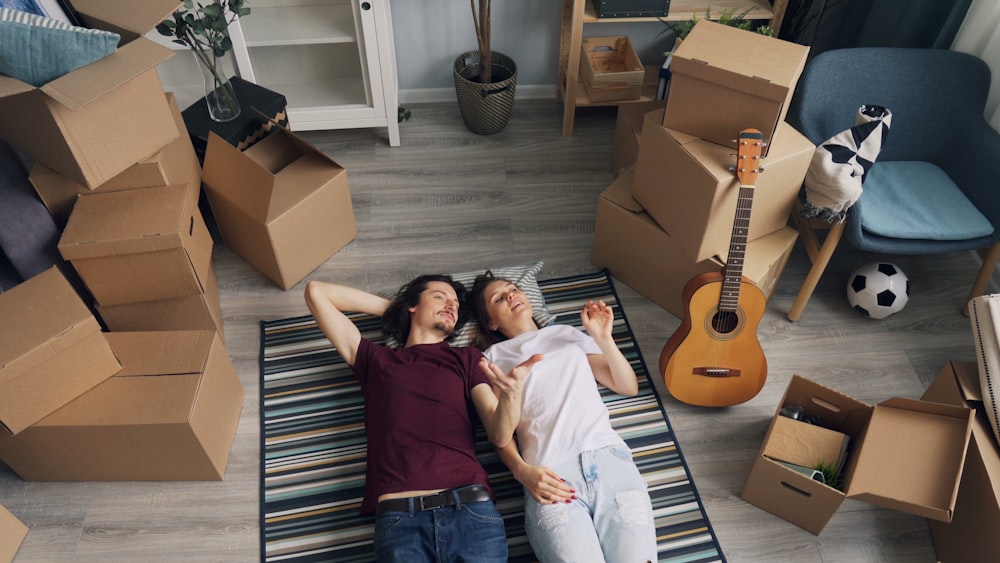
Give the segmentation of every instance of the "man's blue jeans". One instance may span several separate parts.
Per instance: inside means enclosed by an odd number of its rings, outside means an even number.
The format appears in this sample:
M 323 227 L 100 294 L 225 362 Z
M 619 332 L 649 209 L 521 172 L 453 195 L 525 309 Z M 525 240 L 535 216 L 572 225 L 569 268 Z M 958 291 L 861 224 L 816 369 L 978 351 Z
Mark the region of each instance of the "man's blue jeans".
M 469 503 L 423 511 L 399 511 L 385 512 L 376 518 L 374 543 L 376 559 L 379 563 L 396 562 L 453 562 L 506 563 L 508 553 L 504 523 L 501 515 L 491 501 Z

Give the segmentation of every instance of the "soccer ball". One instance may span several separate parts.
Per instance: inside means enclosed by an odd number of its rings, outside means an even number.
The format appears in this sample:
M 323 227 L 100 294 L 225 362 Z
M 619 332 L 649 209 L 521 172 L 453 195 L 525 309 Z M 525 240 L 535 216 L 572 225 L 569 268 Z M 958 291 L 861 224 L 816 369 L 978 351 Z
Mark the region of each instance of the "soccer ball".
M 847 298 L 852 307 L 865 316 L 876 319 L 882 319 L 902 310 L 908 301 L 909 295 L 909 279 L 900 268 L 894 264 L 885 262 L 874 262 L 865 264 L 858 268 L 850 275 L 847 287 Z

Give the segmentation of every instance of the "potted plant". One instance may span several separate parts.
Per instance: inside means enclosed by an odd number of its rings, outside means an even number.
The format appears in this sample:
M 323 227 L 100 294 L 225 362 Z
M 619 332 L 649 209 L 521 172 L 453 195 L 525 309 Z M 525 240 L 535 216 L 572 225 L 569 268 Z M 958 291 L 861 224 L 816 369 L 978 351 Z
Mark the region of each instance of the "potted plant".
M 749 8 L 741 12 L 737 12 L 735 8 L 725 9 L 718 18 L 713 19 L 710 12 L 710 6 L 706 6 L 704 19 L 712 20 L 720 24 L 755 32 L 767 36 L 773 36 L 775 32 L 767 25 L 754 26 L 753 21 L 745 18 L 753 8 Z M 695 12 L 688 20 L 680 21 L 668 21 L 661 18 L 656 18 L 666 26 L 657 36 L 672 31 L 677 39 L 673 49 L 664 53 L 664 56 L 670 56 L 680 43 L 700 19 Z
M 240 105 L 227 73 L 227 66 L 235 73 L 235 65 L 232 61 L 232 43 L 228 30 L 229 25 L 239 17 L 249 16 L 251 9 L 245 5 L 247 0 L 216 0 L 203 4 L 194 0 L 184 0 L 184 6 L 173 13 L 171 17 L 156 26 L 157 31 L 162 35 L 173 38 L 173 42 L 190 48 L 203 71 L 206 93 L 205 99 L 212 119 L 221 122 L 230 121 L 240 115 Z
M 471 11 L 479 49 L 463 53 L 454 61 L 454 77 L 459 106 L 465 125 L 476 134 L 495 134 L 505 128 L 512 110 L 516 86 L 517 70 L 515 62 L 509 57 L 491 49 L 491 0 L 470 0 Z

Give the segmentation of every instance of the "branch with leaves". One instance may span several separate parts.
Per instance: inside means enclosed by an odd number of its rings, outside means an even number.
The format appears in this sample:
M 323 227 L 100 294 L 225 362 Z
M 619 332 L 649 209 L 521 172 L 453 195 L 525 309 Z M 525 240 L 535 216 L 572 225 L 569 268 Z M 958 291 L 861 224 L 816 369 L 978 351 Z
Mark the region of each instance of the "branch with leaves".
M 184 0 L 184 6 L 173 13 L 171 17 L 157 25 L 156 29 L 161 35 L 174 38 L 171 42 L 189 47 L 201 63 L 212 72 L 217 86 L 224 84 L 228 78 L 221 75 L 215 64 L 215 59 L 232 50 L 233 46 L 228 30 L 229 25 L 238 18 L 249 15 L 252 11 L 246 5 L 248 0 L 215 0 L 206 4 L 192 0 Z M 235 104 L 235 100 L 227 99 L 232 108 Z M 228 99 L 230 94 L 223 90 Z

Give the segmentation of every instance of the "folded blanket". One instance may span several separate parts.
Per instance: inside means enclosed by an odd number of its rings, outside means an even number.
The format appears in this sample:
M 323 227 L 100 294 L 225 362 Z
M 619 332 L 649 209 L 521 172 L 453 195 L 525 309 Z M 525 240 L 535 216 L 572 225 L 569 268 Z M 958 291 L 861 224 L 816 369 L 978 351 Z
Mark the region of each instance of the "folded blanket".
M 805 177 L 806 200 L 803 210 L 804 218 L 821 218 L 831 223 L 841 223 L 846 216 L 846 211 L 861 197 L 864 178 L 876 159 L 887 136 L 891 120 L 891 112 L 882 106 L 864 105 L 859 110 L 853 127 L 843 131 L 825 141 L 817 147 Z

